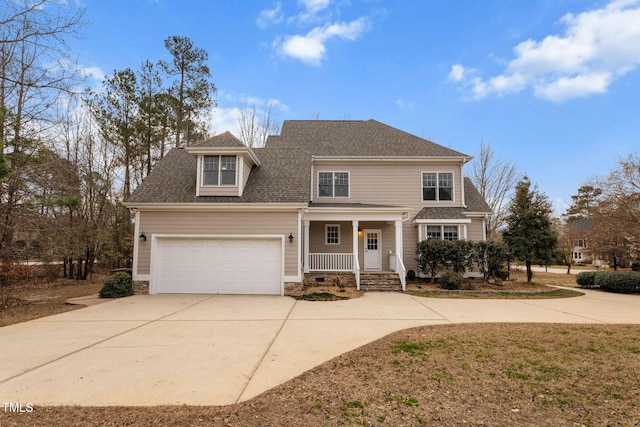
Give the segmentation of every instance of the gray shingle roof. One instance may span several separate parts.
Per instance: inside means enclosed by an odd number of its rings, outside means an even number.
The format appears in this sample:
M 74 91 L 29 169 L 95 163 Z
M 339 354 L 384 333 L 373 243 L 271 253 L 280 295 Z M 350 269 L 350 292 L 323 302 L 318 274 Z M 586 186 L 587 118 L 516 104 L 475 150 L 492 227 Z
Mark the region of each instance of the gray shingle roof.
M 276 202 L 283 203 L 305 203 L 309 201 L 310 157 L 302 154 L 297 149 L 269 149 L 259 148 L 253 149 L 261 160 L 261 166 L 254 167 L 247 182 L 244 193 L 241 197 L 196 197 L 196 187 L 197 159 L 185 150 L 173 148 L 153 170 L 127 201 L 128 204 L 143 203 L 218 203 L 223 202 L 268 203 Z
M 238 147 L 247 148 L 237 137 L 235 137 L 231 132 L 227 131 L 223 133 L 215 136 L 199 143 L 194 145 L 194 147 Z
M 265 147 L 291 147 L 302 148 L 312 151 L 313 155 L 324 156 L 432 156 L 455 157 L 471 157 L 464 154 L 384 124 L 374 120 L 360 121 L 300 120 L 289 120 L 284 122 L 280 136 L 269 136 Z

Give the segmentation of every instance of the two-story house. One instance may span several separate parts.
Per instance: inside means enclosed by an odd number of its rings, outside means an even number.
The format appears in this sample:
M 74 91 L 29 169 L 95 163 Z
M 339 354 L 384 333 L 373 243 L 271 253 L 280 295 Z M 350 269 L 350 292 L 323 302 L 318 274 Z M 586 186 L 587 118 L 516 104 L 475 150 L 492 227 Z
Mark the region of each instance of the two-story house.
M 417 271 L 416 244 L 426 238 L 485 240 L 485 219 L 491 210 L 463 172 L 469 156 L 375 121 L 312 121 L 285 121 L 280 135 L 270 136 L 263 148 L 248 148 L 228 131 L 192 147 L 171 150 L 125 204 L 135 212 L 135 232 L 133 278 L 139 282 L 148 282 L 150 293 L 182 293 L 285 294 L 285 289 L 301 283 L 307 273 L 338 272 L 352 275 L 359 288 L 361 274 L 369 272 L 391 272 L 399 278 L 403 289 L 407 270 Z

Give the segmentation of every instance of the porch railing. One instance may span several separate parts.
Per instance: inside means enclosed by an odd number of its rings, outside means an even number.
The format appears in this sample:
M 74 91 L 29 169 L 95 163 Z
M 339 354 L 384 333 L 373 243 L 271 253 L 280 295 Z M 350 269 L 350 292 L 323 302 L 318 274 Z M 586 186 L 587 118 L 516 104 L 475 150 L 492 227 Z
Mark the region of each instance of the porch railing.
M 354 264 L 353 261 L 354 260 L 353 253 L 309 253 L 309 267 L 310 271 L 353 271 Z

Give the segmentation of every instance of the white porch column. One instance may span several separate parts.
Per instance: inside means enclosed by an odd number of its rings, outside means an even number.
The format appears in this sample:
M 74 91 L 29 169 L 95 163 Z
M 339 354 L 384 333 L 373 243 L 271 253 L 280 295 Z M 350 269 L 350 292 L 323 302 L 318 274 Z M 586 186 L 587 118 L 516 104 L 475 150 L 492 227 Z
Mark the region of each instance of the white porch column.
M 304 273 L 309 273 L 310 271 L 309 260 L 309 237 L 310 221 L 308 220 L 304 220 L 304 264 L 303 269 Z
M 403 255 L 403 225 L 401 220 L 395 220 L 395 246 L 396 246 L 395 250 L 400 259 L 404 262 Z M 397 262 L 396 267 L 396 271 L 400 267 Z
M 354 265 L 355 267 L 355 263 L 358 258 L 358 229 L 359 221 L 357 220 L 353 220 L 352 223 L 353 228 L 352 235 L 352 240 L 354 259 Z

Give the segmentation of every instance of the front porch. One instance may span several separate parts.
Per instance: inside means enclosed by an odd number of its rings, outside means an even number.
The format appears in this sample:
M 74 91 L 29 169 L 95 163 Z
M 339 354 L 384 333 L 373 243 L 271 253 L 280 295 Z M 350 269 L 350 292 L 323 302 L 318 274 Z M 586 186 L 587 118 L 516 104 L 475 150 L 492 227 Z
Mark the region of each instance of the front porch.
M 362 282 L 370 279 L 363 274 L 386 272 L 388 277 L 391 272 L 399 282 L 402 290 L 405 289 L 406 271 L 403 260 L 403 222 L 409 217 L 402 208 L 378 207 L 372 209 L 362 206 L 355 207 L 343 206 L 315 206 L 304 213 L 302 236 L 303 247 L 302 258 L 303 270 L 306 276 L 312 273 L 352 273 L 359 291 Z

